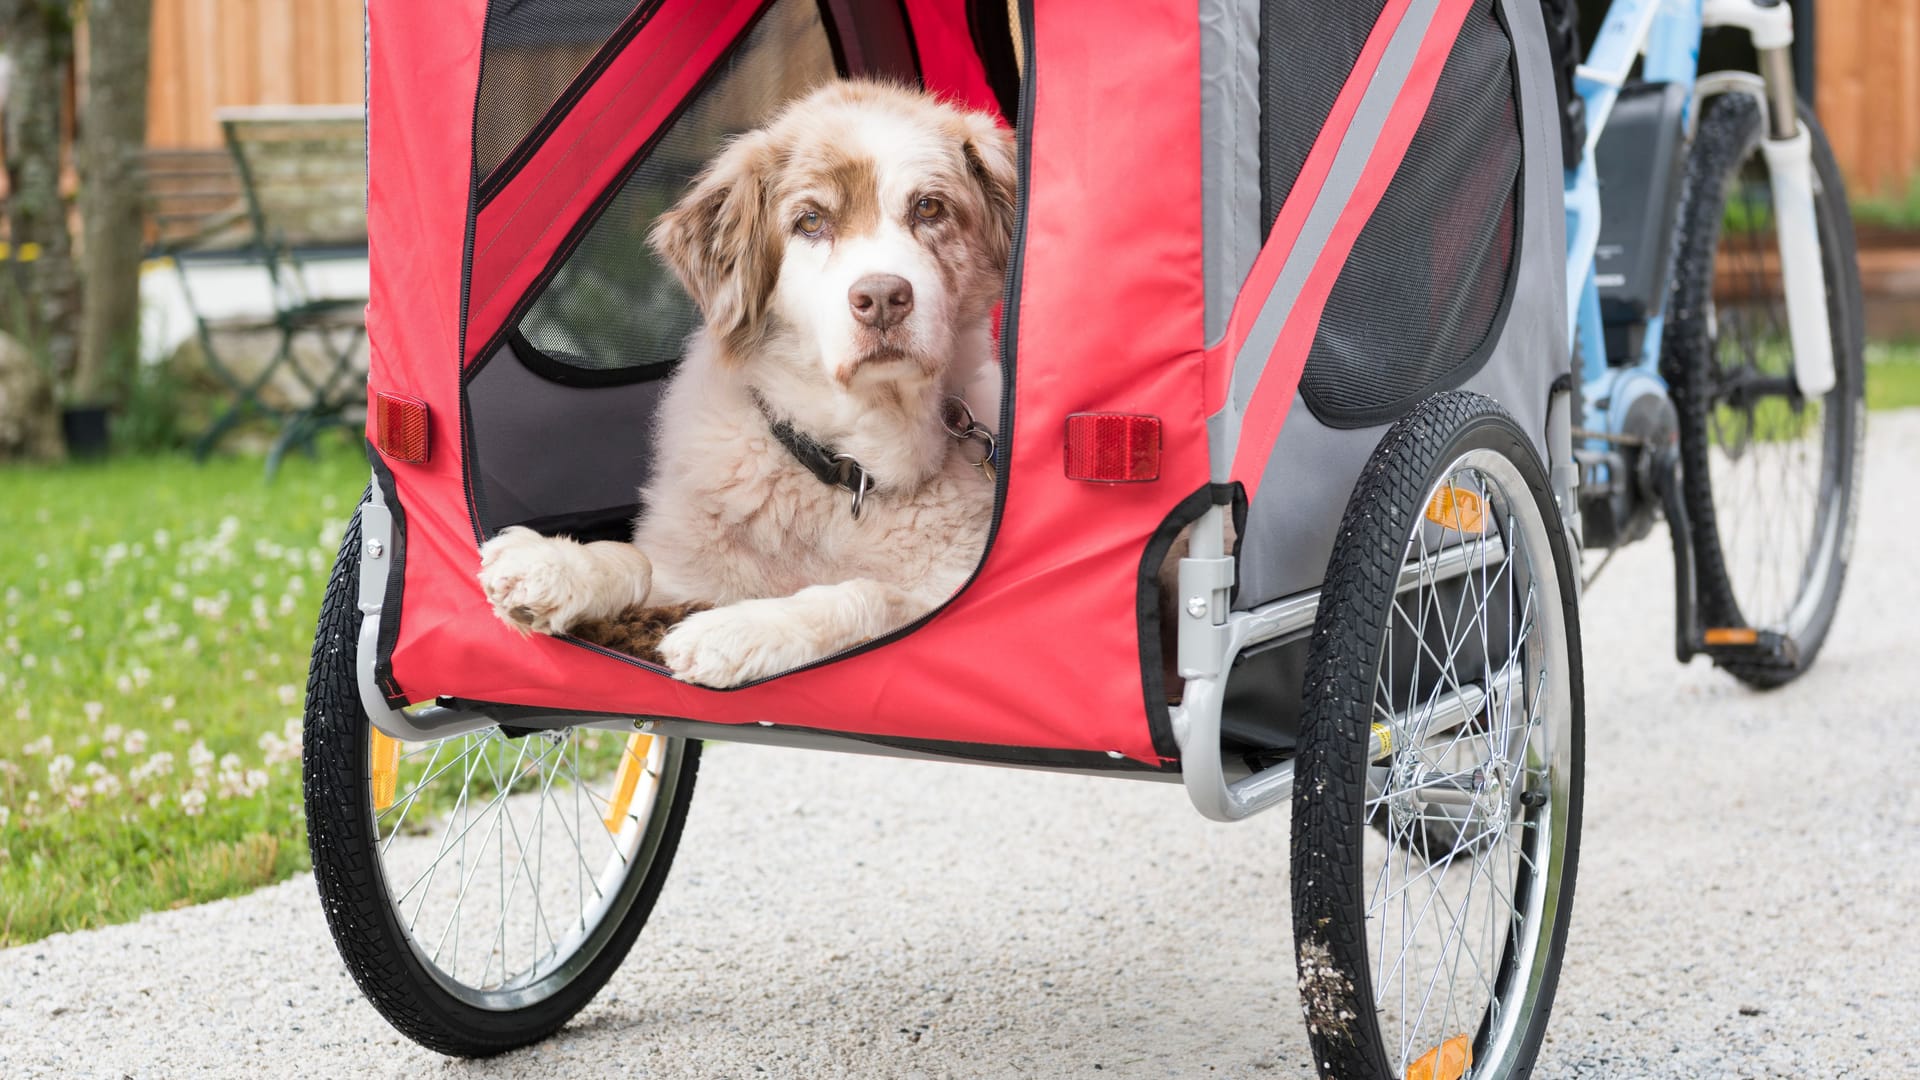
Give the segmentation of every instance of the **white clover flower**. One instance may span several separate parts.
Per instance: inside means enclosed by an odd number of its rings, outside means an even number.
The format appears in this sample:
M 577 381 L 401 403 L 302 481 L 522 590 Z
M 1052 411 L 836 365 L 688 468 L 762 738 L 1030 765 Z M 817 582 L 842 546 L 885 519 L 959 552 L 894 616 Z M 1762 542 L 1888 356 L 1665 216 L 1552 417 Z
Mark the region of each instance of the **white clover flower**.
M 101 738 L 108 742 L 117 742 L 125 732 L 121 724 L 109 724 L 101 733 Z M 89 703 L 89 719 L 97 722 L 99 714 L 90 707 L 98 703 Z
M 44 735 L 22 747 L 22 753 L 32 756 L 39 756 L 52 753 L 54 743 L 51 735 Z
M 111 796 L 119 793 L 121 789 L 121 782 L 117 776 L 109 773 L 95 779 L 92 786 L 94 793 L 103 796 Z
M 70 580 L 63 587 L 63 594 L 70 599 L 77 599 L 84 595 L 84 588 L 81 582 L 77 580 Z
M 242 759 L 235 753 L 228 752 L 219 759 L 219 767 L 223 772 L 238 771 L 243 765 Z
M 24 597 L 20 590 L 17 587 L 9 586 L 4 595 L 4 600 L 7 607 L 16 607 L 22 604 Z
M 0 759 L 0 777 L 10 781 L 18 781 L 24 778 L 24 773 L 22 769 L 10 760 Z
M 184 583 L 176 581 L 169 586 L 168 593 L 169 597 L 176 601 L 182 601 L 187 599 L 190 592 Z
M 104 703 L 96 701 L 88 701 L 83 704 L 82 709 L 90 723 L 98 723 L 104 712 Z M 118 725 L 115 725 L 108 730 L 118 731 Z
M 283 594 L 275 606 L 275 614 L 282 618 L 292 615 L 296 608 L 295 597 L 291 594 Z
M 264 789 L 270 781 L 270 775 L 263 769 L 252 769 L 247 771 L 245 777 L 248 794 L 254 794 Z
M 188 816 L 197 816 L 204 812 L 206 797 L 204 793 L 197 789 L 191 789 L 178 795 L 178 800 L 183 812 Z
M 153 674 L 152 670 L 140 665 L 135 665 L 131 672 L 136 686 L 143 689 L 151 679 Z
M 48 780 L 50 789 L 56 793 L 64 791 L 74 768 L 74 760 L 69 754 L 59 754 L 48 763 Z
M 0 829 L 4 829 L 8 825 L 11 814 L 10 808 L 5 805 L 0 805 Z
M 85 635 L 85 626 L 81 624 L 77 624 L 70 627 L 66 636 L 69 641 L 79 641 L 84 639 Z
M 106 775 L 108 771 L 104 766 L 97 762 L 89 762 L 82 770 L 84 775 L 90 779 L 97 778 Z
M 18 655 L 21 651 L 21 645 L 17 636 L 9 635 L 5 640 L 4 645 L 7 652 L 14 655 Z
M 299 691 L 294 685 L 284 684 L 277 687 L 277 696 L 281 705 L 287 707 L 295 705 L 299 699 Z
M 300 575 L 292 575 L 287 582 L 285 588 L 287 594 L 298 596 L 305 593 L 307 586 L 306 579 Z
M 123 749 L 129 754 L 140 754 L 145 752 L 148 742 L 148 735 L 144 730 L 136 729 L 127 733 L 122 744 Z
M 22 722 L 29 722 L 31 719 L 31 704 L 24 702 L 16 708 L 14 715 L 16 719 Z
M 20 662 L 23 669 L 32 669 L 38 666 L 38 659 L 36 655 L 32 653 L 27 653 L 21 656 Z
M 153 534 L 152 541 L 156 550 L 165 550 L 171 545 L 171 536 L 169 531 L 163 528 L 158 530 Z
M 240 674 L 240 679 L 244 682 L 255 682 L 259 678 L 256 670 L 250 668 L 243 670 Z
M 147 604 L 142 610 L 141 614 L 144 621 L 150 624 L 158 624 L 163 616 L 163 608 L 159 601 L 155 600 Z
M 188 733 L 191 729 L 191 722 L 182 718 L 172 722 L 172 730 L 177 733 Z
M 115 683 L 116 690 L 123 695 L 130 695 L 134 689 L 132 679 L 126 675 L 121 675 L 116 678 Z
M 174 695 L 169 694 L 162 697 L 157 703 L 160 710 L 169 712 L 173 710 L 176 704 L 176 699 Z
M 205 745 L 203 740 L 196 740 L 188 750 L 188 762 L 193 771 L 198 774 L 211 770 L 215 757 Z
M 154 792 L 149 795 L 147 799 L 147 804 L 150 809 L 158 809 L 164 800 L 164 796 L 158 792 Z

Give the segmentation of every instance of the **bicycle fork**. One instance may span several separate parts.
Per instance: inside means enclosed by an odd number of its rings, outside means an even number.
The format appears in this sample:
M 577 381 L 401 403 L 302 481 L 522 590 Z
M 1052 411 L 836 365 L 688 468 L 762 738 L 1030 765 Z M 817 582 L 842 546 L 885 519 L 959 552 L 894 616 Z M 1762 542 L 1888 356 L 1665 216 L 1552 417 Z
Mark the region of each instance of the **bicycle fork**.
M 1779 259 L 1796 383 L 1803 398 L 1820 398 L 1833 389 L 1836 382 L 1824 274 L 1815 207 L 1811 133 L 1798 121 L 1798 99 L 1791 56 L 1794 35 L 1791 5 L 1780 0 L 1705 0 L 1702 11 L 1703 27 L 1736 27 L 1748 32 L 1759 58 L 1768 130 L 1761 147 L 1771 181 Z

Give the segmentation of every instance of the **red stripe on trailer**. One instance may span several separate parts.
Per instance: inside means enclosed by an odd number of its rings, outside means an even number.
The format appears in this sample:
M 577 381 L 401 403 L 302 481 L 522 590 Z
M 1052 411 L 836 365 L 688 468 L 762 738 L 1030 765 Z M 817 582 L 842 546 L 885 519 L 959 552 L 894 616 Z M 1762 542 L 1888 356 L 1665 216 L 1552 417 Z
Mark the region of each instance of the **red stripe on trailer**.
M 1363 170 L 1300 291 L 1262 370 L 1240 425 L 1240 442 L 1233 455 L 1233 478 L 1245 484 L 1248 501 L 1255 497 L 1292 403 L 1330 295 L 1361 231 L 1375 211 L 1419 130 L 1462 25 L 1473 8 L 1473 0 L 1441 0 L 1410 69 Z M 1383 310 L 1379 317 L 1395 317 Z
M 1231 476 L 1244 484 L 1249 500 L 1257 493 L 1268 460 L 1291 405 L 1327 301 L 1358 236 L 1371 217 L 1401 163 L 1430 104 L 1440 76 L 1472 4 L 1472 0 L 1443 0 L 1433 17 L 1405 81 L 1356 186 L 1322 249 L 1281 331 L 1245 411 Z
M 1330 172 L 1344 138 L 1389 43 L 1409 7 L 1412 0 L 1388 0 L 1323 125 L 1230 312 L 1226 336 L 1211 352 L 1206 368 L 1208 381 L 1206 391 L 1209 413 L 1217 412 L 1227 401 L 1234 361 L 1255 323 L 1291 253 Z
M 666 0 L 514 175 L 481 210 L 475 224 L 465 363 L 472 363 L 544 273 L 574 227 L 613 184 L 638 151 L 657 134 L 720 56 L 749 26 L 762 0 Z

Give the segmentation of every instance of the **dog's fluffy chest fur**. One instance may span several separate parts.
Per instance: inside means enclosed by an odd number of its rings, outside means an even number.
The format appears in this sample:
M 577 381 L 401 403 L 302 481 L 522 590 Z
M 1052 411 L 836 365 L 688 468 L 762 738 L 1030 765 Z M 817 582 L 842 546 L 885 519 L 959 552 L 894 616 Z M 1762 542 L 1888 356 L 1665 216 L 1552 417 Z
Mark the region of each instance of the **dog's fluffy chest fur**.
M 695 599 L 724 604 L 747 598 L 790 593 L 818 581 L 849 577 L 873 578 L 911 589 L 950 592 L 964 583 L 985 544 L 995 487 L 974 464 L 978 449 L 966 449 L 933 420 L 903 437 L 883 423 L 834 445 L 850 452 L 875 474 L 878 485 L 865 498 L 860 519 L 852 516 L 850 491 L 822 483 L 773 436 L 765 417 L 738 382 L 715 374 L 710 365 L 688 364 L 676 375 L 663 407 L 655 474 L 643 492 L 644 508 L 634 541 L 660 565 L 698 567 L 703 581 Z M 655 597 L 664 601 L 683 592 L 677 582 L 655 578 Z M 891 479 L 904 469 L 928 471 L 905 487 Z

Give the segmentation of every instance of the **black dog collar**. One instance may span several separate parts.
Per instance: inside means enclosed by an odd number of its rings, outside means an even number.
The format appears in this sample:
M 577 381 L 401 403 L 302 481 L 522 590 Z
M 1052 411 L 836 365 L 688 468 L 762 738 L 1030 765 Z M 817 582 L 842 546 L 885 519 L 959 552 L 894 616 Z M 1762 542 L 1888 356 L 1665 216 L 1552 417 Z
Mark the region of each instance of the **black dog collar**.
M 864 500 L 875 484 L 871 475 L 852 457 L 800 431 L 786 420 L 776 416 L 758 390 L 749 388 L 749 394 L 766 421 L 773 436 L 795 459 L 824 484 L 849 491 L 853 496 L 851 511 L 855 520 L 859 518 Z

